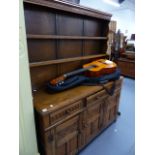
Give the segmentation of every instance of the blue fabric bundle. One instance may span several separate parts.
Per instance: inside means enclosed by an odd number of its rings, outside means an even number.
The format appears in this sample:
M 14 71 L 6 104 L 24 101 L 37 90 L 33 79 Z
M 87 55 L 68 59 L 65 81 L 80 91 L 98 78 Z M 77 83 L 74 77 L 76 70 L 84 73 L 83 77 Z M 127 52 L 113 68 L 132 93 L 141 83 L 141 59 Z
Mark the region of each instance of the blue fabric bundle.
M 118 68 L 115 72 L 110 74 L 104 75 L 100 77 L 87 77 L 83 75 L 80 75 L 72 77 L 66 80 L 65 80 L 63 84 L 54 86 L 49 83 L 47 83 L 47 90 L 49 93 L 58 92 L 74 87 L 78 85 L 90 85 L 103 84 L 107 82 L 112 80 L 116 80 L 119 79 L 121 73 L 119 69 Z
M 118 80 L 120 76 L 121 72 L 120 69 L 115 69 L 117 70 L 113 73 L 104 75 L 100 77 L 91 77 L 87 78 L 85 82 L 82 84 L 92 85 L 99 84 L 103 84 L 109 81 L 114 80 Z

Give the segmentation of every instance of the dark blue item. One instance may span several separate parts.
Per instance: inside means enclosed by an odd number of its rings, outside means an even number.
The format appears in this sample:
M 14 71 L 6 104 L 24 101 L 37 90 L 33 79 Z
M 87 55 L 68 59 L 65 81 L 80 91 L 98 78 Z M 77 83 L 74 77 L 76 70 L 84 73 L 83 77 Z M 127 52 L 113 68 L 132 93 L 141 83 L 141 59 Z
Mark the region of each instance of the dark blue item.
M 84 76 L 75 76 L 70 78 L 66 80 L 65 80 L 63 84 L 54 86 L 49 83 L 47 83 L 47 88 L 48 92 L 57 92 L 65 90 L 73 87 L 78 85 L 82 83 L 86 80 L 86 77 Z
M 58 92 L 74 87 L 78 85 L 90 85 L 103 84 L 107 82 L 112 80 L 116 80 L 119 79 L 120 75 L 120 73 L 121 73 L 119 69 L 117 69 L 114 73 L 101 76 L 102 77 L 88 77 L 80 75 L 72 77 L 66 80 L 65 80 L 63 84 L 54 86 L 49 83 L 47 83 L 47 88 L 48 92 L 52 93 L 54 92 Z

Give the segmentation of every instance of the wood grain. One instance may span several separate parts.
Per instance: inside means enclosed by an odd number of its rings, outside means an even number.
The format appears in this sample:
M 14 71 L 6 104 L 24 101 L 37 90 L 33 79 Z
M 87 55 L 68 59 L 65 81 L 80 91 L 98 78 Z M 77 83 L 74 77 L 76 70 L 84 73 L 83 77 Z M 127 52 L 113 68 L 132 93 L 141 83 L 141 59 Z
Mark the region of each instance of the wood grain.
M 104 129 L 117 118 L 116 116 L 118 109 L 119 96 L 121 88 L 122 78 L 116 82 L 116 89 L 113 97 L 109 96 L 104 89 L 103 86 L 79 86 L 62 92 L 50 94 L 47 92 L 45 88 L 48 81 L 60 75 L 82 67 L 82 65 L 96 59 L 106 57 L 107 43 L 108 26 L 111 16 L 111 14 L 89 8 L 62 0 L 24 0 L 24 9 L 26 29 L 28 49 L 28 53 L 30 65 L 30 70 L 34 109 L 35 109 L 37 137 L 39 152 L 43 155 L 74 155 L 76 154 Z M 113 83 L 113 82 L 109 82 L 105 85 L 110 89 Z

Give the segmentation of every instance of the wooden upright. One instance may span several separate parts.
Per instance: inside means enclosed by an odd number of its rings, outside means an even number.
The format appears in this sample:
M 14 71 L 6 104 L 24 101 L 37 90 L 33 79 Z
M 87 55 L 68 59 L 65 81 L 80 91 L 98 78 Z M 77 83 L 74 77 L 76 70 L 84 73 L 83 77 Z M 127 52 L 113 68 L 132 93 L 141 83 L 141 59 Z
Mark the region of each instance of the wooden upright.
M 31 79 L 33 98 L 34 106 L 36 117 L 36 126 L 39 150 L 42 155 L 75 155 L 98 134 L 116 120 L 122 81 L 122 78 L 116 81 L 116 88 L 112 96 L 109 95 L 102 86 L 80 86 L 58 93 L 48 94 L 45 89 L 46 82 L 60 75 L 82 67 L 83 64 L 90 62 L 99 58 L 104 58 L 106 55 L 107 45 L 108 25 L 112 14 L 109 14 L 81 6 L 77 4 L 64 1 L 54 0 L 24 0 L 24 5 L 25 19 L 27 38 L 29 61 L 30 65 Z M 109 89 L 113 86 L 113 82 L 108 82 L 105 87 Z

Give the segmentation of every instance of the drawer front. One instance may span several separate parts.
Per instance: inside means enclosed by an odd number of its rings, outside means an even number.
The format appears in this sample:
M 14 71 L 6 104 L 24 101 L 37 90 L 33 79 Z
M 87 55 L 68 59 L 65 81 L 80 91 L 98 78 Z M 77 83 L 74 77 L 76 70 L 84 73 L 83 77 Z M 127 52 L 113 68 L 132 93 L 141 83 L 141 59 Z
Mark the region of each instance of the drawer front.
M 99 92 L 94 94 L 95 95 L 92 95 L 86 98 L 87 102 L 87 104 L 88 106 L 94 103 L 99 102 L 100 104 L 101 100 L 103 100 L 106 96 L 107 95 L 105 91 L 106 90 L 103 90 Z
M 72 114 L 79 112 L 82 108 L 83 106 L 83 102 L 81 101 L 77 101 L 79 102 L 73 103 L 73 104 L 62 109 L 57 111 L 50 115 L 50 124 L 53 124 L 61 120 L 62 120 L 67 117 L 71 115 Z
M 86 98 L 87 104 L 88 106 L 92 104 L 98 103 L 102 103 L 102 102 L 108 95 L 106 91 L 105 90 L 101 90 L 103 91 L 100 91 Z M 115 84 L 115 91 L 116 93 L 119 89 L 120 91 L 122 80 L 118 80 Z M 108 86 L 104 86 L 106 87 L 109 89 L 111 89 L 111 88 L 113 84 L 114 83 L 110 84 L 111 85 L 107 87 Z

